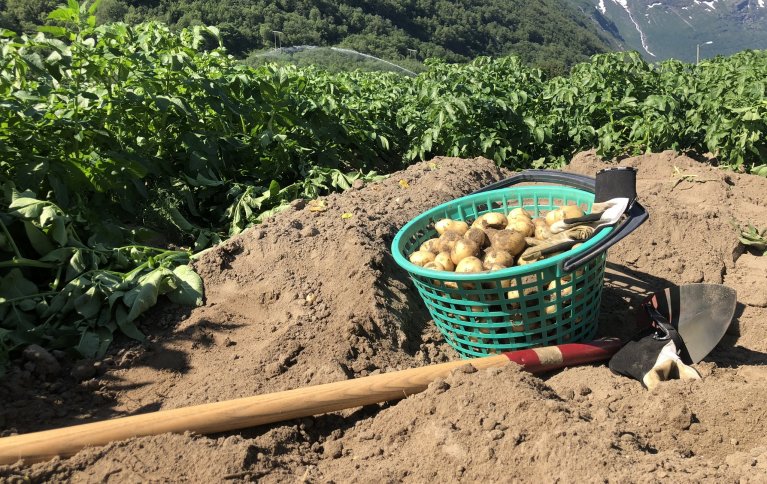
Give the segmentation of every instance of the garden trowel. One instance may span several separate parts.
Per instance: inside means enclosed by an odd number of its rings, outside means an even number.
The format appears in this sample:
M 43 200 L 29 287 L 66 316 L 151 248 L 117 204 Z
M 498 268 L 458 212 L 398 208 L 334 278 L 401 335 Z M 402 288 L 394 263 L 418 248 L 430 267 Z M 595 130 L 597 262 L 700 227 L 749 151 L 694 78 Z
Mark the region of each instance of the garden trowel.
M 648 298 L 643 305 L 655 325 L 665 319 L 679 334 L 689 355 L 681 355 L 687 364 L 699 362 L 714 349 L 724 335 L 735 313 L 736 305 L 736 290 L 723 285 L 701 283 L 670 287 L 655 293 Z
M 649 325 L 644 321 L 644 329 L 637 334 L 611 358 L 609 366 L 612 371 L 637 379 L 646 387 L 651 390 L 662 381 L 676 378 L 689 379 L 701 379 L 700 373 L 689 365 L 700 362 L 719 342 L 725 333 L 734 315 L 737 303 L 735 291 L 728 287 L 716 284 L 691 284 L 667 288 L 648 297 L 642 305 L 649 319 Z

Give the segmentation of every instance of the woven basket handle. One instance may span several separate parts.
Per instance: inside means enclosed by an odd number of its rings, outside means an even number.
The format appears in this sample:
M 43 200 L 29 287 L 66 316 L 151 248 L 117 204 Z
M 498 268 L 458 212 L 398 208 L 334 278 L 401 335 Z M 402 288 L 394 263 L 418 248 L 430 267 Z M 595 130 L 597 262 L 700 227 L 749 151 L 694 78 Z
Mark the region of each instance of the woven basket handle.
M 649 218 L 649 214 L 643 206 L 633 197 L 635 193 L 635 186 L 625 188 L 632 198 L 625 213 L 627 217 L 617 224 L 612 232 L 587 250 L 578 253 L 563 261 L 562 268 L 565 272 L 571 272 L 592 260 L 631 233 Z M 596 179 L 588 176 L 554 170 L 525 170 L 503 180 L 494 183 L 474 192 L 473 194 L 505 188 L 521 183 L 554 183 L 571 187 L 591 193 L 595 193 L 596 187 Z

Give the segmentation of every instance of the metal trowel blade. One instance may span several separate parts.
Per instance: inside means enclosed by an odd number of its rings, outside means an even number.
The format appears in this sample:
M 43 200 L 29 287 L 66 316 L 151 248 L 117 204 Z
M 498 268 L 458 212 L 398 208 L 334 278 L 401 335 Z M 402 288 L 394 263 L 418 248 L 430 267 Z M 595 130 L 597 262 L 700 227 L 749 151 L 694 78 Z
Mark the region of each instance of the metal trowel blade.
M 672 325 L 676 328 L 685 344 L 690 357 L 693 363 L 699 362 L 714 349 L 724 335 L 734 316 L 737 302 L 736 291 L 725 285 L 700 283 L 671 287 L 655 294 L 658 311 L 667 316 Z

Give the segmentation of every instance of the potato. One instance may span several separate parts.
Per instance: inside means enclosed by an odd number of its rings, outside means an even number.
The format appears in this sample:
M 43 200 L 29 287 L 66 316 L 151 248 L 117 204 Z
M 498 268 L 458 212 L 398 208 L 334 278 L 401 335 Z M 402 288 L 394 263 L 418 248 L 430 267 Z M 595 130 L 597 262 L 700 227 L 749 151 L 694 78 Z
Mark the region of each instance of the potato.
M 482 287 L 486 289 L 496 289 L 498 282 L 502 288 L 507 289 L 512 286 L 512 280 L 503 280 L 496 282 L 487 282 L 482 284 Z M 500 264 L 493 264 L 486 268 L 491 272 L 494 272 L 500 270 L 508 268 Z M 497 298 L 497 295 L 488 294 L 485 299 L 492 300 L 498 300 L 492 298 Z
M 463 238 L 457 241 L 450 253 L 450 258 L 454 264 L 458 264 L 463 259 L 467 257 L 475 257 L 479 254 L 480 248 L 478 244 L 472 240 Z
M 550 211 L 545 215 L 545 220 L 548 226 L 550 226 L 564 218 L 564 213 L 558 208 Z
M 454 246 L 457 241 L 462 239 L 461 235 L 456 232 L 448 231 L 441 235 L 438 240 L 437 246 L 438 252 L 450 252 Z
M 530 220 L 532 219 L 531 215 L 523 208 L 519 207 L 511 210 L 508 215 L 507 218 L 512 219 L 522 217 L 524 217 Z
M 419 250 L 411 254 L 409 258 L 410 262 L 414 264 L 422 267 L 428 263 L 435 261 L 435 256 L 432 252 L 422 251 Z
M 434 261 L 431 262 L 429 262 L 423 266 L 425 269 L 429 269 L 439 271 L 445 271 L 444 267 L 441 263 Z
M 441 235 L 445 233 L 450 231 L 458 233 L 459 235 L 463 235 L 469 228 L 468 224 L 463 221 L 458 221 L 446 218 L 440 220 L 435 224 L 435 228 L 437 232 Z
M 479 217 L 473 222 L 472 227 L 482 228 L 486 228 L 488 227 L 496 229 L 501 229 L 505 228 L 508 223 L 508 220 L 505 215 L 499 212 L 487 212 Z
M 529 237 L 535 234 L 535 225 L 529 219 L 519 218 L 514 219 L 510 219 L 508 224 L 505 230 L 511 230 L 516 231 L 522 233 L 524 237 Z
M 483 265 L 485 269 L 491 270 L 491 267 L 495 265 L 499 265 L 503 267 L 510 267 L 514 265 L 514 257 L 507 251 L 492 248 L 486 251 L 483 261 Z
M 472 240 L 478 244 L 481 249 L 488 246 L 490 242 L 485 232 L 481 228 L 475 227 L 470 229 L 464 234 L 464 238 Z
M 525 238 L 521 233 L 513 231 L 501 230 L 496 230 L 486 229 L 492 248 L 509 252 L 512 256 L 516 256 L 524 251 L 526 247 Z
M 433 238 L 426 241 L 420 246 L 419 251 L 425 251 L 435 253 L 435 254 L 439 252 L 437 248 L 439 240 L 438 238 Z
M 446 271 L 455 271 L 455 265 L 452 261 L 449 252 L 440 252 L 435 258 L 435 262 L 440 263 Z
M 481 260 L 473 256 L 462 259 L 456 266 L 455 273 L 471 273 L 482 272 L 483 268 Z
M 575 205 L 567 205 L 560 208 L 563 213 L 563 219 L 569 219 L 576 218 L 584 216 L 584 212 L 579 206 Z
M 545 219 L 538 218 L 533 220 L 534 226 L 535 226 L 534 235 L 535 238 L 541 240 L 545 240 L 551 237 L 552 234 L 547 223 Z
M 561 288 L 560 292 L 562 297 L 566 297 L 571 295 L 573 291 L 572 286 L 567 285 L 568 281 L 564 279 L 569 279 L 569 277 L 565 277 L 560 279 L 560 284 Z M 547 286 L 547 290 L 555 290 L 557 286 L 557 281 L 551 281 Z M 551 296 L 551 301 L 555 300 L 557 296 L 555 292 Z
M 584 212 L 578 206 L 574 205 L 567 205 L 553 210 L 546 215 L 546 223 L 550 226 L 559 221 L 566 219 L 575 218 L 583 216 Z

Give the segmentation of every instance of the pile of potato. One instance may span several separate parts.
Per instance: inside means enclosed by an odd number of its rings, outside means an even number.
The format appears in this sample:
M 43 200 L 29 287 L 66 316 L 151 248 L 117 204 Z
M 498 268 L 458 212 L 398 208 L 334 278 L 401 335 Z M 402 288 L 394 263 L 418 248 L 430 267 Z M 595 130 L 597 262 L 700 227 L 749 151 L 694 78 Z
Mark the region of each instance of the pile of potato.
M 412 263 L 425 268 L 440 271 L 453 271 L 457 273 L 473 273 L 487 271 L 494 271 L 526 263 L 518 257 L 528 248 L 527 238 L 532 237 L 539 240 L 545 240 L 552 236 L 550 226 L 558 221 L 582 216 L 583 212 L 578 206 L 568 205 L 549 211 L 546 216 L 533 219 L 524 208 L 516 208 L 510 211 L 508 215 L 498 212 L 488 212 L 480 216 L 469 226 L 468 222 L 446 218 L 436 222 L 435 228 L 440 237 L 430 239 L 423 243 L 418 250 L 412 253 L 409 259 Z

